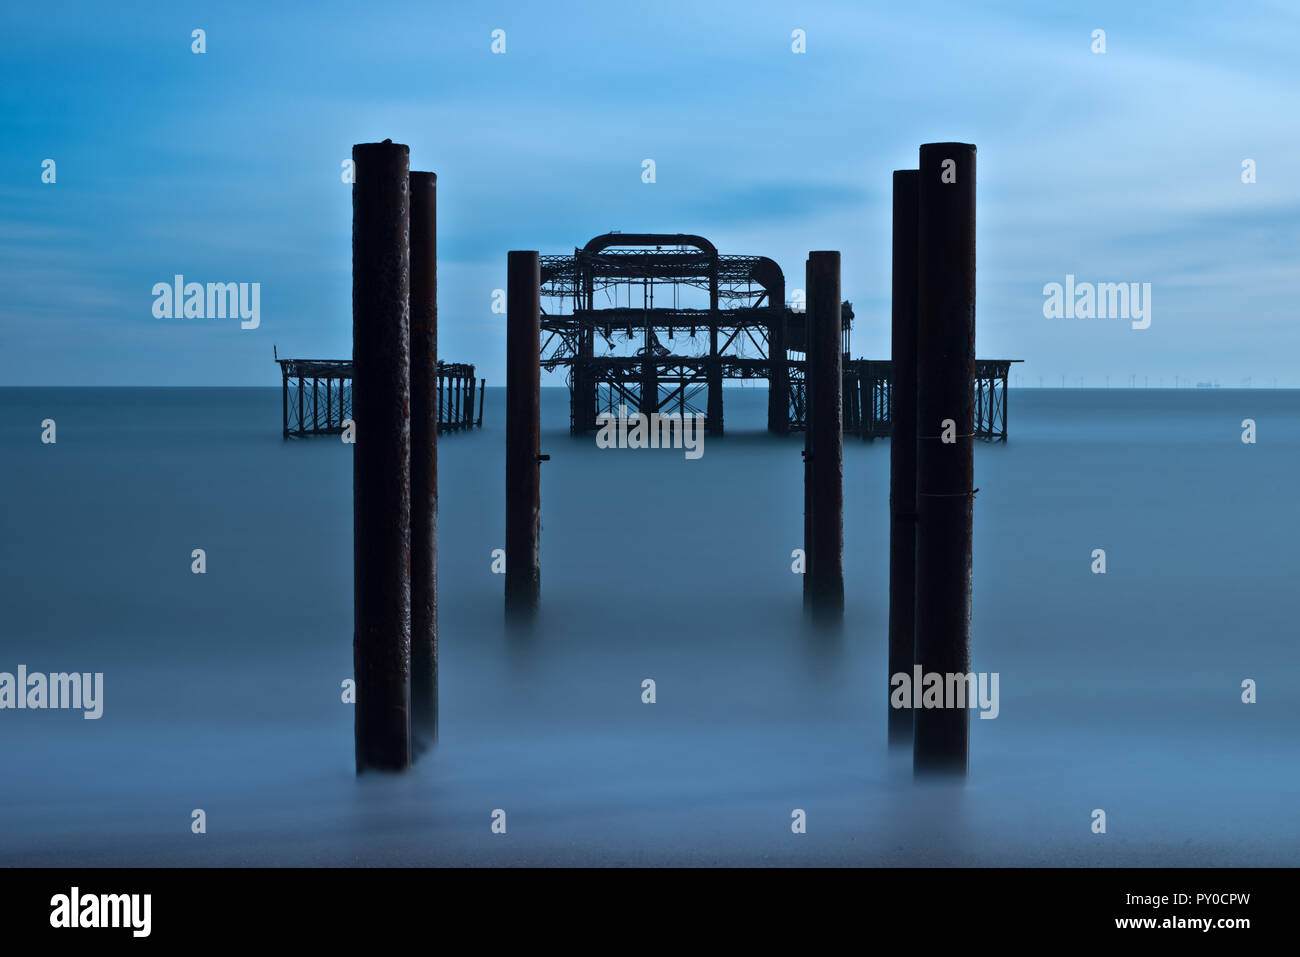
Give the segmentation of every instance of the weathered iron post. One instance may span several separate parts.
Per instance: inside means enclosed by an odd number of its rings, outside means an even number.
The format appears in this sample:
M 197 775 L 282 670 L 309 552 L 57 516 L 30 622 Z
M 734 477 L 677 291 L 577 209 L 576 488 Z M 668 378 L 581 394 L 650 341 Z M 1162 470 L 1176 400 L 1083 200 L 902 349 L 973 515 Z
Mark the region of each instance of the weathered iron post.
M 575 433 L 581 434 L 594 428 L 595 423 L 598 389 L 592 369 L 595 331 L 588 323 L 582 322 L 578 331 L 579 353 L 573 364 L 572 428 Z M 579 286 L 582 302 L 588 316 L 594 315 L 595 305 L 595 268 L 586 257 L 578 272 Z M 575 296 L 575 315 L 578 310 L 578 302 Z M 579 251 L 575 249 L 575 263 Z
M 892 282 L 891 356 L 892 360 L 890 466 L 890 520 L 888 678 L 901 673 L 911 676 L 915 657 L 916 456 L 917 452 L 916 406 L 917 292 L 917 170 L 900 170 L 893 172 Z M 911 708 L 889 708 L 888 739 L 890 747 L 911 747 L 913 716 Z M 893 691 L 892 683 L 887 690 L 887 704 Z
M 769 344 L 768 350 L 770 362 L 769 386 L 768 430 L 777 434 L 786 434 L 789 430 L 789 372 L 787 352 L 784 292 L 784 277 L 770 291 L 769 312 L 770 316 L 768 332 Z
M 724 435 L 724 411 L 722 389 L 722 361 L 720 356 L 718 330 L 719 312 L 719 287 L 718 272 L 719 266 L 716 250 L 710 258 L 709 273 L 709 292 L 710 352 L 706 368 L 707 390 L 705 427 L 707 434 L 718 436 Z
M 638 410 L 648 417 L 658 411 L 658 358 L 653 347 L 658 344 L 653 334 L 652 323 L 647 314 L 643 340 L 643 355 L 641 364 L 640 391 Z
M 423 751 L 436 742 L 438 711 L 437 555 L 437 438 L 438 434 L 437 341 L 436 173 L 410 172 L 410 371 L 411 413 L 411 697 L 412 747 Z
M 805 605 L 816 619 L 833 620 L 842 618 L 844 598 L 843 573 L 842 458 L 843 442 L 842 393 L 843 389 L 840 284 L 840 254 L 836 251 L 813 251 L 807 261 L 808 312 L 807 317 L 807 426 L 805 452 L 805 515 L 806 539 Z
M 508 616 L 525 619 L 536 611 L 540 595 L 539 533 L 540 529 L 540 288 L 539 254 L 535 251 L 512 251 L 508 253 L 507 294 L 506 507 L 506 550 L 505 605 Z
M 975 145 L 956 143 L 921 145 L 918 176 L 917 495 L 915 663 L 926 673 L 963 675 L 970 672 L 974 412 L 973 395 L 975 324 Z M 934 773 L 965 776 L 968 766 L 969 707 L 920 708 L 914 715 L 914 769 L 917 774 Z
M 357 770 L 400 770 L 410 765 L 410 455 L 409 147 L 387 141 L 353 147 L 356 176 L 353 191 L 353 313 L 354 419 L 357 425 L 354 452 L 354 597 L 355 737 Z

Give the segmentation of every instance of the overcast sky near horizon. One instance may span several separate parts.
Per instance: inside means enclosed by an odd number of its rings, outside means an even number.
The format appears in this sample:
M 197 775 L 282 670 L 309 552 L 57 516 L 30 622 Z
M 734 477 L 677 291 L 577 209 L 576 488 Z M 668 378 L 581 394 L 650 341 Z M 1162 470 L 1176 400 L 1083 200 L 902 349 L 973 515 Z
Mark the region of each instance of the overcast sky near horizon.
M 1023 358 L 1022 383 L 1102 385 L 1217 378 L 1222 385 L 1299 386 L 1300 216 L 1300 5 L 1283 2 L 1060 3 L 697 3 L 311 3 L 292 13 L 281 3 L 8 4 L 0 18 L 0 385 L 278 385 L 271 344 L 284 356 L 339 358 L 350 355 L 350 190 L 339 175 L 353 143 L 391 139 L 411 145 L 412 167 L 438 173 L 440 356 L 475 363 L 493 386 L 504 377 L 504 316 L 491 313 L 492 289 L 504 286 L 507 249 L 565 253 L 608 230 L 702 233 L 724 252 L 772 256 L 797 288 L 808 249 L 841 249 L 843 295 L 854 302 L 853 356 L 888 357 L 891 170 L 915 166 L 919 143 L 950 140 L 977 144 L 977 351 L 982 358 Z M 261 282 L 261 327 L 244 331 L 236 320 L 155 319 L 151 288 L 179 273 L 193 281 Z M 1151 283 L 1151 325 L 1043 317 L 1045 283 L 1078 281 Z M 207 53 L 191 53 L 193 29 L 205 29 Z M 491 53 L 492 30 L 506 31 L 506 54 Z M 792 53 L 792 30 L 806 31 L 807 53 Z M 44 159 L 57 161 L 55 184 L 41 183 Z M 641 182 L 644 158 L 656 160 L 656 183 Z M 1255 160 L 1258 182 L 1242 183 L 1243 160 Z M 1105 29 L 1106 53 L 1092 53 L 1093 30 Z

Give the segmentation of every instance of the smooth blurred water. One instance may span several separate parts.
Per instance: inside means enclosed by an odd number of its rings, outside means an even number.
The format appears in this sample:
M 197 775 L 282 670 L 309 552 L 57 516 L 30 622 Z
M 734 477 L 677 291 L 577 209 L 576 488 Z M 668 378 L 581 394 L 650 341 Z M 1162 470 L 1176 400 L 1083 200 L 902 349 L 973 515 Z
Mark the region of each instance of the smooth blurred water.
M 354 777 L 351 706 L 341 702 L 340 683 L 351 674 L 351 449 L 336 438 L 281 440 L 279 389 L 0 389 L 0 671 L 104 671 L 105 712 L 97 722 L 68 711 L 0 711 L 0 864 L 718 864 L 1276 864 L 1300 862 L 1300 678 L 1296 476 L 1300 471 L 1300 393 L 1263 391 L 1012 390 L 1008 444 L 976 447 L 973 669 L 1001 673 L 999 718 L 971 721 L 971 776 L 965 788 L 920 787 L 885 747 L 888 443 L 845 440 L 845 625 L 838 637 L 806 633 L 790 554 L 802 531 L 802 438 L 764 434 L 765 391 L 726 392 L 727 435 L 690 462 L 678 450 L 603 450 L 567 434 L 567 392 L 543 392 L 543 608 L 530 638 L 502 628 L 502 578 L 491 573 L 491 550 L 503 546 L 503 392 L 489 388 L 483 430 L 440 440 L 441 743 L 406 776 Z M 191 549 L 207 549 L 207 575 L 190 574 Z M 40 443 L 41 419 L 57 420 L 58 444 Z M 1240 703 L 1242 679 L 1258 681 L 1258 704 Z M 190 833 L 191 809 L 207 811 L 208 834 Z M 1092 809 L 1108 812 L 1108 834 L 1090 833 Z M 1091 574 L 1092 549 L 1106 549 L 1108 574 Z M 792 809 L 807 811 L 808 834 L 791 834 Z M 1258 421 L 1258 444 L 1240 442 L 1245 417 Z M 507 835 L 489 830 L 495 808 L 507 810 Z M 645 677 L 657 681 L 657 704 L 640 702 Z

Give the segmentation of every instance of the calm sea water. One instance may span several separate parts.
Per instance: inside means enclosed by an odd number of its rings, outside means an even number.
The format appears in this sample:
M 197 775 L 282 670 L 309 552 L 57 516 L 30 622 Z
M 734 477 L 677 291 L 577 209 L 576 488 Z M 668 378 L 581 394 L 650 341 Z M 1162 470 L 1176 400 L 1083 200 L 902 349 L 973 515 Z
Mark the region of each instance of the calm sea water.
M 503 392 L 489 388 L 483 431 L 444 437 L 440 445 L 441 743 L 407 776 L 355 778 L 351 711 L 339 688 L 351 672 L 351 449 L 334 438 L 282 441 L 279 389 L 0 389 L 0 670 L 104 672 L 104 717 L 86 722 L 77 711 L 0 711 L 0 864 L 1152 864 L 1300 864 L 1300 662 L 1297 560 L 1300 391 L 1012 390 L 1009 444 L 977 447 L 973 668 L 1001 673 L 999 718 L 971 721 L 971 777 L 964 788 L 920 787 L 885 747 L 888 443 L 845 442 L 845 623 L 839 636 L 806 634 L 790 552 L 801 543 L 801 440 L 763 434 L 764 391 L 727 392 L 728 435 L 691 462 L 678 451 L 602 451 L 567 434 L 567 392 L 547 389 L 543 407 L 543 607 L 533 637 L 521 640 L 502 629 L 502 578 L 491 573 L 491 549 L 503 546 Z M 57 420 L 57 445 L 40 444 L 41 419 Z M 207 575 L 191 574 L 191 549 L 207 550 Z M 1092 549 L 1106 549 L 1108 574 L 1090 573 Z M 1242 679 L 1258 682 L 1258 704 L 1240 702 Z M 1258 444 L 1240 442 L 1245 417 L 1257 420 Z M 807 811 L 807 834 L 790 833 L 793 809 Z M 192 809 L 206 811 L 207 834 L 191 834 Z M 657 681 L 657 704 L 640 702 L 645 677 Z M 1106 835 L 1090 832 L 1094 808 L 1108 814 Z M 496 808 L 507 811 L 507 834 L 489 829 Z

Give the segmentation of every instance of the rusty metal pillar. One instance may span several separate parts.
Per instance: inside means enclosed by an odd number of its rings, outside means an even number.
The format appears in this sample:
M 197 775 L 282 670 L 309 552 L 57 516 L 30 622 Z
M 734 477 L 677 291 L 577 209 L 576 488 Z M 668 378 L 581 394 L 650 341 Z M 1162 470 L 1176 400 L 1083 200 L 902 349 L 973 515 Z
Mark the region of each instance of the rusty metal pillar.
M 436 743 L 438 718 L 437 528 L 438 509 L 437 472 L 437 271 L 436 244 L 436 173 L 415 171 L 410 174 L 410 364 L 411 414 L 411 701 L 412 747 L 421 752 Z
M 769 385 L 768 430 L 776 434 L 786 434 L 789 430 L 789 370 L 787 354 L 784 297 L 784 279 L 769 290 L 769 308 L 768 351 L 770 362 Z
M 540 596 L 539 532 L 540 528 L 540 302 L 539 257 L 537 251 L 512 251 L 508 253 L 507 292 L 506 511 L 506 549 L 505 605 L 508 616 L 525 619 L 536 611 Z
M 975 356 L 975 145 L 938 142 L 921 146 L 918 176 L 917 491 L 915 663 L 924 673 L 963 674 L 970 672 L 974 411 L 973 384 Z M 969 706 L 916 709 L 914 716 L 914 769 L 917 774 L 965 775 L 968 767 Z
M 888 679 L 901 672 L 911 677 L 915 654 L 915 602 L 916 466 L 917 224 L 917 170 L 901 170 L 893 172 L 891 382 L 889 610 Z M 889 708 L 888 739 L 890 747 L 911 747 L 913 716 L 911 708 Z M 887 705 L 894 688 L 891 683 L 886 689 Z
M 715 254 L 711 257 L 709 274 L 710 290 L 709 320 L 710 324 L 710 355 L 707 366 L 706 434 L 720 436 L 724 433 L 722 383 L 722 369 L 718 337 L 719 305 L 718 260 Z
M 647 328 L 647 342 L 641 364 L 640 387 L 638 410 L 647 416 L 657 412 L 659 403 L 657 357 L 653 352 L 649 344 L 649 328 Z
M 575 249 L 575 280 L 574 313 L 578 331 L 578 353 L 572 365 L 571 420 L 571 430 L 573 434 L 583 434 L 595 428 L 597 388 L 593 368 L 595 328 L 591 324 L 594 314 L 594 295 L 595 273 L 594 266 L 584 260 L 580 265 L 580 253 Z
M 805 525 L 809 536 L 805 543 L 807 559 L 804 594 L 805 606 L 817 619 L 828 620 L 842 619 L 844 598 L 843 573 L 843 511 L 842 476 L 843 428 L 840 275 L 840 254 L 836 251 L 813 251 L 809 256 L 806 269 L 808 294 L 807 411 L 808 418 L 805 445 Z
M 586 432 L 594 430 L 597 416 L 599 386 L 596 376 L 594 353 L 595 328 L 587 328 L 583 334 L 583 391 L 581 397 L 582 431 Z
M 389 142 L 353 146 L 356 177 L 353 192 L 353 312 L 354 416 L 357 426 L 354 450 L 354 660 L 356 685 L 355 732 L 357 770 L 400 770 L 410 764 L 410 484 L 409 163 L 409 147 Z

